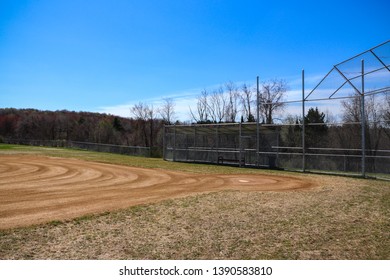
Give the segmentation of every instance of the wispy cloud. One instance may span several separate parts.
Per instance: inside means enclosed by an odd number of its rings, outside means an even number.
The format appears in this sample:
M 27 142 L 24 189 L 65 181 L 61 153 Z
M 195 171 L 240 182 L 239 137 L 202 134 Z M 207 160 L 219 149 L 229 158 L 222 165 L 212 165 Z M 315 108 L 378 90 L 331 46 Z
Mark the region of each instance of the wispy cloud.
M 140 102 L 145 103 L 157 109 L 163 104 L 164 99 L 169 98 L 173 99 L 175 104 L 175 118 L 181 121 L 190 121 L 192 118 L 190 112 L 190 108 L 195 111 L 198 96 L 203 89 L 211 91 L 224 85 L 224 83 L 213 85 L 202 88 L 187 89 L 182 91 L 163 95 L 157 98 L 146 98 L 142 100 L 130 101 L 123 104 L 98 108 L 98 112 L 111 114 L 126 117 L 132 117 L 131 108 Z M 345 81 L 338 73 L 333 73 L 309 96 L 307 106 L 310 107 L 318 107 L 325 111 L 331 112 L 335 115 L 340 114 L 340 106 L 339 102 L 328 99 L 341 84 Z M 302 91 L 302 77 L 296 76 L 286 79 L 289 88 L 285 96 L 284 101 L 296 101 L 287 105 L 284 114 L 300 115 L 302 113 L 301 109 Z M 381 71 L 367 78 L 367 91 L 369 88 L 376 89 L 374 85 L 381 88 L 383 85 L 390 86 L 390 72 Z M 315 74 L 305 76 L 305 94 L 306 98 L 313 89 L 324 77 L 326 74 Z M 354 89 L 346 83 L 337 93 L 334 97 L 347 97 L 354 93 Z M 244 83 L 254 88 L 257 82 L 255 81 L 244 81 L 234 82 L 235 85 L 239 87 Z M 316 99 L 325 99 L 321 101 Z
M 131 113 L 131 108 L 135 105 L 141 102 L 152 106 L 157 109 L 163 105 L 164 99 L 170 98 L 170 99 L 174 100 L 175 106 L 175 115 L 176 119 L 183 121 L 188 121 L 191 119 L 189 109 L 193 104 L 196 104 L 197 97 L 200 91 L 192 90 L 186 90 L 186 91 L 170 94 L 165 95 L 157 98 L 146 98 L 142 100 L 130 101 L 125 103 L 112 106 L 106 106 L 98 108 L 99 113 L 104 113 L 116 115 L 128 118 L 133 117 Z

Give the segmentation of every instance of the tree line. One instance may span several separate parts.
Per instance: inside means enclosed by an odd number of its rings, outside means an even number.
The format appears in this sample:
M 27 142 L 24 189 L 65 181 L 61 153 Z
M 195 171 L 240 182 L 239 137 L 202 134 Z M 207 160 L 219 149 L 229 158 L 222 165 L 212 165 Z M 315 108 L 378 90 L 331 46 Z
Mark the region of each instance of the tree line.
M 63 111 L 43 111 L 32 109 L 16 109 L 10 108 L 0 109 L 0 138 L 47 140 L 67 140 L 133 146 L 156 147 L 163 147 L 163 127 L 167 124 L 181 123 L 176 117 L 174 99 L 166 98 L 159 107 L 141 102 L 130 107 L 131 118 L 125 118 L 113 115 L 85 112 Z M 193 123 L 223 123 L 252 122 L 256 121 L 257 98 L 259 101 L 259 121 L 263 124 L 275 124 L 276 116 L 282 114 L 285 107 L 285 96 L 288 89 L 287 83 L 281 79 L 274 79 L 259 83 L 259 96 L 255 87 L 244 83 L 238 86 L 231 81 L 213 90 L 202 90 L 196 99 L 194 108 L 188 107 Z M 361 98 L 357 95 L 353 95 L 341 102 L 341 124 L 335 124 L 335 120 L 317 108 L 309 108 L 305 116 L 306 130 L 306 147 L 336 147 L 354 149 L 361 149 L 361 132 L 360 128 L 361 116 Z M 365 100 L 366 145 L 367 149 L 374 151 L 381 148 L 390 149 L 390 93 L 388 92 L 378 98 L 374 95 L 367 96 Z M 276 122 L 290 126 L 283 136 L 286 146 L 297 147 L 302 145 L 301 129 L 302 117 L 288 115 Z
M 58 111 L 44 111 L 32 109 L 20 109 L 6 108 L 0 110 L 0 139 L 54 140 L 66 140 L 99 143 L 132 146 L 143 146 L 147 147 L 162 146 L 162 128 L 165 122 L 161 119 L 155 118 L 146 119 L 138 118 L 127 118 L 106 114 L 68 111 L 64 110 Z
M 6 108 L 0 109 L 0 140 L 5 139 L 46 140 L 66 140 L 131 146 L 162 147 L 163 143 L 163 126 L 181 122 L 176 118 L 175 101 L 171 98 L 167 98 L 157 107 L 143 102 L 133 105 L 130 109 L 131 118 L 125 118 L 108 114 L 62 110 L 56 111 L 45 111 L 33 109 L 22 109 Z M 247 121 L 255 121 L 255 103 L 256 89 L 246 84 L 237 87 L 233 82 L 229 82 L 213 91 L 203 90 L 197 100 L 195 112 L 189 108 L 193 123 L 213 123 Z M 272 115 L 284 107 L 282 101 L 288 85 L 282 80 L 275 79 L 262 83 L 261 94 L 262 101 L 261 114 L 264 123 L 273 123 Z

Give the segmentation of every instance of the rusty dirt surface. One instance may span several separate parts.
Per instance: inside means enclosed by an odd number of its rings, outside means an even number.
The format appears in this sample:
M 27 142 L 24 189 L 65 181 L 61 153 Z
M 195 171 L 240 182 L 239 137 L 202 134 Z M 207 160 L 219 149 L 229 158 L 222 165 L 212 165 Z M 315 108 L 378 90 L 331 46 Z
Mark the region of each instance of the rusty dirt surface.
M 66 220 L 89 214 L 101 213 L 124 208 L 136 205 L 152 203 L 167 199 L 225 190 L 254 191 L 284 191 L 311 188 L 312 183 L 303 179 L 295 177 L 264 175 L 224 175 L 196 174 L 158 169 L 147 169 L 85 161 L 76 159 L 71 159 L 25 155 L 10 155 L 0 157 L 0 229 L 20 227 L 44 223 L 56 220 Z

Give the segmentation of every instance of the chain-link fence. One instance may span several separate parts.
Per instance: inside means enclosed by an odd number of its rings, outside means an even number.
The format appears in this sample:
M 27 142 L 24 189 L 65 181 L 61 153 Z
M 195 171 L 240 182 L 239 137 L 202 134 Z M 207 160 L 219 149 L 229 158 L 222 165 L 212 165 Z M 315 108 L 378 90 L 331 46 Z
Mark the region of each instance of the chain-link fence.
M 74 141 L 58 140 L 41 140 L 19 139 L 4 139 L 4 142 L 10 144 L 28 145 L 33 146 L 58 147 L 72 148 L 77 149 L 93 151 L 102 152 L 121 154 L 135 156 L 151 157 L 151 149 L 148 147 L 131 146 L 117 145 L 106 144 L 85 142 Z
M 136 156 L 150 157 L 151 155 L 151 150 L 149 147 L 131 146 L 104 144 L 103 144 L 84 142 L 70 141 L 68 143 L 68 147 L 86 150 L 101 152 L 113 153 L 120 154 Z
M 276 168 L 292 170 L 354 174 L 365 177 L 371 176 L 390 179 L 390 40 L 334 66 L 310 92 L 305 90 L 305 76 L 302 70 L 301 98 L 296 98 L 297 90 L 290 96 L 295 96 L 296 100 L 286 100 L 277 104 L 285 110 L 275 118 L 272 124 L 258 123 L 242 123 L 201 124 L 166 126 L 164 140 L 164 159 L 173 161 L 200 162 L 241 166 Z M 271 102 L 267 103 L 263 98 L 257 97 L 257 108 L 266 105 L 270 108 L 275 104 Z
M 279 125 L 261 125 L 257 131 L 256 123 L 240 123 L 233 124 L 193 125 L 187 126 L 183 125 L 167 126 L 165 132 L 164 159 L 173 161 L 190 162 L 197 162 L 252 167 L 278 168 L 287 170 L 325 172 L 341 173 L 390 178 L 390 127 L 376 126 L 371 124 L 366 127 L 366 148 L 364 152 L 361 146 L 361 125 L 352 123 L 334 124 L 322 124 L 322 132 L 318 131 L 319 124 L 306 124 L 305 138 L 303 138 L 303 124 Z M 302 141 L 306 141 L 306 146 L 303 150 Z

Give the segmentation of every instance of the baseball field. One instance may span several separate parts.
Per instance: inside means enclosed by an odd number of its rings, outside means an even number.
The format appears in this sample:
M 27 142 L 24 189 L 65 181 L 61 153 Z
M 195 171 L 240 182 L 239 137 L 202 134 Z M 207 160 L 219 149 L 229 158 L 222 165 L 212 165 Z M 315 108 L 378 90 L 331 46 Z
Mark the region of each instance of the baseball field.
M 0 259 L 390 259 L 390 182 L 384 181 L 333 176 L 237 168 L 212 165 L 188 164 L 168 162 L 162 160 L 68 149 L 20 146 L 0 144 Z

